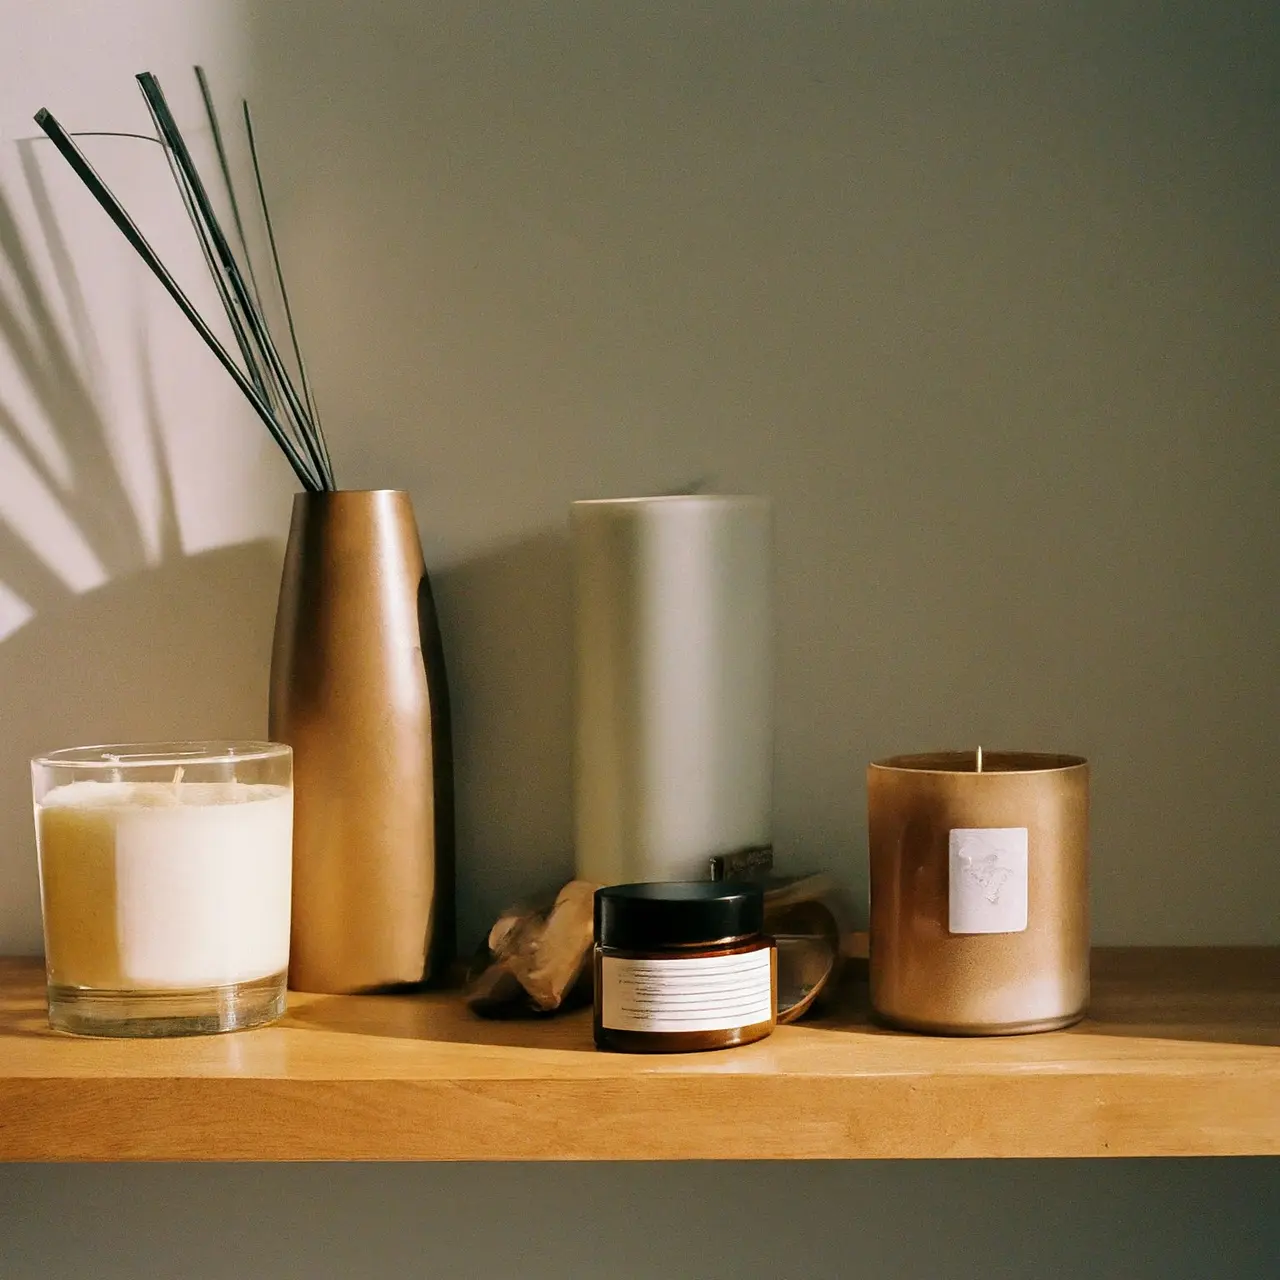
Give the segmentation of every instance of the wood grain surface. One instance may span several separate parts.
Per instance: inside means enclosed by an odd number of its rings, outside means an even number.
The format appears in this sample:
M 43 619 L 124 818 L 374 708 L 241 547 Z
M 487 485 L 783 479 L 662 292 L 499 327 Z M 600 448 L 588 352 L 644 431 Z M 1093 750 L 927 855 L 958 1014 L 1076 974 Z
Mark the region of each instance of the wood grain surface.
M 535 1022 L 483 1022 L 451 996 L 291 996 L 287 1016 L 273 1027 L 226 1036 L 146 1042 L 79 1039 L 47 1030 L 41 963 L 28 959 L 0 960 L 0 1160 L 617 1160 L 1280 1154 L 1280 948 L 1103 950 L 1094 954 L 1094 996 L 1088 1021 L 1066 1032 L 996 1039 L 928 1038 L 868 1026 L 864 987 L 853 982 L 834 1014 L 779 1030 L 765 1042 L 720 1053 L 648 1057 L 603 1054 L 592 1048 L 589 1014 Z

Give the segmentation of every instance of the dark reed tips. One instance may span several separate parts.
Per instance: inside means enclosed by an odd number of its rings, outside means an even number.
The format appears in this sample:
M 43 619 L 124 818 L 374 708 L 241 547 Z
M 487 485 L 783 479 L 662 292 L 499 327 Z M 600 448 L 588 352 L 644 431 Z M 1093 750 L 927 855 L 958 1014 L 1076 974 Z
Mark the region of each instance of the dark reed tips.
M 231 165 L 204 70 L 195 69 L 215 147 L 224 189 L 237 235 L 240 258 L 223 230 L 211 197 L 156 78 L 148 72 L 137 77 L 182 202 L 194 229 L 240 355 L 238 363 L 155 252 L 134 221 L 68 133 L 46 108 L 36 113 L 35 120 L 139 256 L 157 278 L 251 404 L 285 456 L 303 487 L 313 492 L 336 488 L 330 458 L 303 360 L 267 204 L 247 102 L 243 106 L 246 136 L 277 286 L 302 390 L 301 395 L 272 335 L 250 252 L 244 223 L 231 172 Z

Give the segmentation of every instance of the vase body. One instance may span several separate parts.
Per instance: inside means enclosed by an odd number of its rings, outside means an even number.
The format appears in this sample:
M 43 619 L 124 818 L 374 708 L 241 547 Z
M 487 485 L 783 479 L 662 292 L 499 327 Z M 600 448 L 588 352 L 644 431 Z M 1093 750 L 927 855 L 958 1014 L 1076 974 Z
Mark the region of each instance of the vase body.
M 706 879 L 713 856 L 771 844 L 773 743 L 772 505 L 766 497 L 700 494 L 573 503 L 571 510 L 575 630 L 575 857 L 578 877 L 600 884 Z
M 446 970 L 454 955 L 453 794 L 448 694 L 438 625 L 409 495 L 401 491 L 302 492 L 295 499 L 282 576 L 270 680 L 270 737 L 293 747 L 295 774 L 294 868 L 289 987 L 332 994 L 424 984 Z

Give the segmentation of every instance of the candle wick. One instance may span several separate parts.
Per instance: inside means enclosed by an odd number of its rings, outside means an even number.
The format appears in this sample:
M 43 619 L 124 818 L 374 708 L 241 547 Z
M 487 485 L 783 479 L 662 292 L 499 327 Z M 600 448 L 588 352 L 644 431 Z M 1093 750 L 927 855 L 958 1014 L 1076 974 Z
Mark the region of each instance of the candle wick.
M 983 750 L 981 746 L 978 746 L 976 753 L 976 772 L 981 773 L 983 770 Z
M 185 772 L 184 767 L 180 765 L 175 768 L 175 772 L 173 780 L 173 787 L 176 794 Z

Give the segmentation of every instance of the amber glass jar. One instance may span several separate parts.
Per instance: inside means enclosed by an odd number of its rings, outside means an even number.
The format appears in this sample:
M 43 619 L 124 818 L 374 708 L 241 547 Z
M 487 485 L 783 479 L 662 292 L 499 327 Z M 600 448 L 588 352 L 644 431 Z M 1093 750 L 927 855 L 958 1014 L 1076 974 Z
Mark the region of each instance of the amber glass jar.
M 763 896 L 760 886 L 722 882 L 676 882 L 618 885 L 596 891 L 594 906 L 594 1035 L 598 1048 L 624 1052 L 682 1052 L 720 1049 L 749 1043 L 767 1036 L 776 1024 L 776 953 L 773 940 L 763 934 Z

